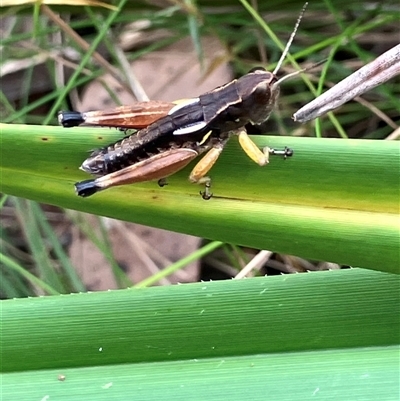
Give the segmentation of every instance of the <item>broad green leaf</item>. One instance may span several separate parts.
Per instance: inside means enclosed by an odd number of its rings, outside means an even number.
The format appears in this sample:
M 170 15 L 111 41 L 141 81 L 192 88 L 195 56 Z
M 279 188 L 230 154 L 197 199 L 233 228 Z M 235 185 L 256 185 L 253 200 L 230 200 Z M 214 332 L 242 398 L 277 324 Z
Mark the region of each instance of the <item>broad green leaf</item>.
M 188 183 L 189 167 L 170 178 L 168 187 L 160 188 L 153 182 L 110 189 L 85 199 L 75 196 L 73 185 L 76 181 L 87 179 L 88 175 L 79 171 L 78 167 L 91 149 L 103 146 L 119 138 L 121 133 L 113 130 L 88 128 L 64 129 L 57 127 L 46 127 L 2 124 L 1 129 L 2 156 L 1 163 L 1 192 L 60 206 L 222 241 L 292 254 L 310 258 L 393 272 L 399 272 L 399 143 L 386 141 L 325 139 L 284 137 L 253 137 L 258 145 L 279 148 L 288 146 L 294 149 L 294 156 L 286 160 L 272 156 L 268 167 L 259 167 L 246 157 L 234 137 L 211 172 L 214 196 L 208 203 L 198 195 L 199 187 Z
M 125 399 L 127 393 L 133 399 L 245 399 L 302 400 L 317 396 L 323 400 L 342 399 L 395 400 L 399 391 L 398 361 L 399 325 L 399 276 L 359 269 L 292 275 L 159 287 L 3 301 L 1 354 L 3 375 L 2 394 L 5 400 L 52 399 Z M 65 375 L 65 381 L 57 381 L 57 375 Z

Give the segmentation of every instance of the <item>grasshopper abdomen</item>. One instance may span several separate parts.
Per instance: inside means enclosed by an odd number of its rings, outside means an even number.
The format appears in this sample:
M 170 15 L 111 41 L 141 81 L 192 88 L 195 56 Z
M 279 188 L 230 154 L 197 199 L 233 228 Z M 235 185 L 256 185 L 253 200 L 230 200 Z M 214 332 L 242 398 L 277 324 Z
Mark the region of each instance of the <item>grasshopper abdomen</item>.
M 139 131 L 101 149 L 95 150 L 82 164 L 81 169 L 91 174 L 98 175 L 105 175 L 122 169 L 170 149 L 188 148 L 197 149 L 197 142 L 202 140 L 203 136 L 203 131 L 199 131 L 194 134 L 178 136 L 174 136 L 172 133 L 180 128 L 171 116 L 165 116 L 146 128 Z

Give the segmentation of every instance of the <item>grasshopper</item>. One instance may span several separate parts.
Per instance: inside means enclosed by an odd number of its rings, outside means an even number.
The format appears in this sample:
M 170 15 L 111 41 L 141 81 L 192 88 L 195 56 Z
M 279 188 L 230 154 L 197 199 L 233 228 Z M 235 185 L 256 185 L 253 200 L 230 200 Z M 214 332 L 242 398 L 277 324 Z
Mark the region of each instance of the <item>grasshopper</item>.
M 126 106 L 103 112 L 99 111 L 83 113 L 75 112 L 59 112 L 59 122 L 65 127 L 77 126 L 82 123 L 123 128 L 142 128 L 138 131 L 104 148 L 95 150 L 82 164 L 81 169 L 98 177 L 76 183 L 75 188 L 79 196 L 86 197 L 110 187 L 140 182 L 157 180 L 160 186 L 165 185 L 167 177 L 182 169 L 198 156 L 205 153 L 203 157 L 195 166 L 188 177 L 191 182 L 205 185 L 205 190 L 199 192 L 204 199 L 210 199 L 212 195 L 210 191 L 211 181 L 207 174 L 215 163 L 230 138 L 236 135 L 243 150 L 253 161 L 262 166 L 268 163 L 270 155 L 280 155 L 286 158 L 293 155 L 293 150 L 286 148 L 282 150 L 275 150 L 267 147 L 260 150 L 247 134 L 245 126 L 249 124 L 256 125 L 264 123 L 269 117 L 276 103 L 279 93 L 280 84 L 285 80 L 304 71 L 297 71 L 278 79 L 276 75 L 280 68 L 289 50 L 305 10 L 305 4 L 275 70 L 271 73 L 262 68 L 258 68 L 239 78 L 195 98 L 186 100 L 175 105 L 170 103 L 156 102 L 140 103 L 133 106 Z

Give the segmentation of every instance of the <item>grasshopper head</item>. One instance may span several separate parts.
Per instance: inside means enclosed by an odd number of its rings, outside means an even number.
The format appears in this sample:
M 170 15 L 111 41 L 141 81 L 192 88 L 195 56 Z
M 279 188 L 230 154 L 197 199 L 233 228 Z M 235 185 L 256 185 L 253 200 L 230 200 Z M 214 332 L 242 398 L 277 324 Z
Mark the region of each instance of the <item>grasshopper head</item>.
M 279 94 L 279 85 L 277 85 L 277 79 L 274 74 L 261 68 L 257 68 L 237 80 L 238 88 L 238 92 L 242 99 L 242 103 L 248 117 L 249 122 L 256 125 L 263 123 L 268 119 L 273 109 Z

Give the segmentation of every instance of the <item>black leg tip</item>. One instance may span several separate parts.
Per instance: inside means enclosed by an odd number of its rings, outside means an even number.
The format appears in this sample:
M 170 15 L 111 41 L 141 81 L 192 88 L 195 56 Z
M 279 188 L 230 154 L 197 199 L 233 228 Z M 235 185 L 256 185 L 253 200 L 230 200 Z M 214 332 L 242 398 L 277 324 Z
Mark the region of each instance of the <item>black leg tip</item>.
M 167 185 L 168 185 L 167 179 L 165 178 L 161 178 L 163 179 L 158 180 L 158 184 L 161 188 Z
M 95 183 L 95 180 L 91 179 L 93 180 L 87 180 L 79 182 L 75 184 L 75 190 L 77 195 L 83 197 L 88 197 L 92 195 L 101 190 Z
M 285 147 L 283 150 L 269 149 L 269 153 L 272 155 L 283 156 L 284 159 L 293 156 L 294 152 L 293 149 L 289 148 L 285 146 Z
M 214 193 L 210 192 L 210 187 L 211 187 L 210 183 L 206 183 L 205 186 L 205 190 L 203 191 L 199 191 L 200 194 L 203 200 L 210 200 L 212 198 L 213 194 Z
M 292 157 L 294 153 L 293 149 L 286 147 L 285 148 L 285 157 L 284 155 L 285 159 L 287 157 Z
M 84 119 L 82 113 L 73 111 L 60 111 L 58 114 L 58 118 L 59 124 L 66 128 L 78 126 L 86 121 Z

